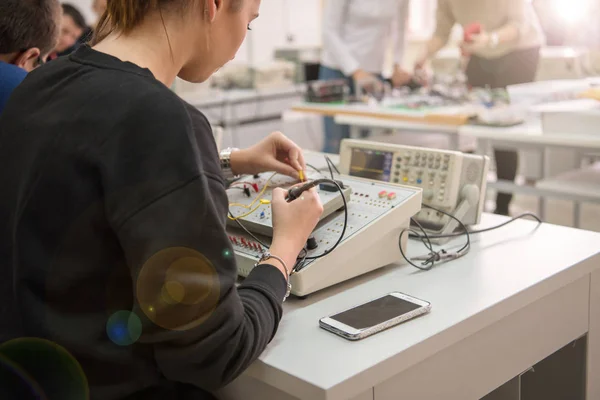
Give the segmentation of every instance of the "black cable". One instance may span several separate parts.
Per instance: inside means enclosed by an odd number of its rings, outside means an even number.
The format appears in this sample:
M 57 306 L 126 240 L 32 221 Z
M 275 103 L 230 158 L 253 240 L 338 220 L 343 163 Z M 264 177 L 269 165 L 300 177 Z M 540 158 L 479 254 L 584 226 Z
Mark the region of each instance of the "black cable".
M 463 234 L 466 235 L 467 240 L 466 244 L 456 253 L 460 253 L 464 250 L 467 249 L 466 251 L 468 252 L 468 248 L 470 248 L 470 233 L 468 229 L 464 223 L 454 216 L 446 212 L 431 206 L 425 204 L 421 205 L 424 207 L 445 215 L 451 218 L 457 222 L 458 222 L 461 227 L 462 227 L 464 231 Z M 433 237 L 429 236 L 431 237 L 429 238 L 435 238 Z
M 422 236 L 421 239 L 423 242 L 426 248 L 427 248 L 431 251 L 433 251 L 433 246 L 430 240 L 429 236 L 423 227 L 418 221 L 413 218 L 411 218 L 411 220 L 420 230 L 423 234 L 423 238 Z
M 304 267 L 305 266 L 306 258 L 308 254 L 308 250 L 306 246 L 301 250 L 305 253 L 304 254 L 303 256 L 298 255 L 296 263 L 292 269 L 292 272 L 297 273 L 295 272 L 300 272 Z
M 409 264 L 418 269 L 425 271 L 432 269 L 436 261 L 445 260 L 454 260 L 462 257 L 467 254 L 470 249 L 470 235 L 487 232 L 501 228 L 519 219 L 526 217 L 531 217 L 538 221 L 539 225 L 543 222 L 538 216 L 532 213 L 524 213 L 503 223 L 493 227 L 477 230 L 468 230 L 466 226 L 455 217 L 443 211 L 424 204 L 423 207 L 428 208 L 448 216 L 458 222 L 463 230 L 462 232 L 444 235 L 429 235 L 415 219 L 410 219 L 421 229 L 421 234 L 412 229 L 406 229 L 401 232 L 399 241 L 400 245 L 400 250 L 403 257 Z M 409 232 L 409 237 L 415 239 L 420 239 L 430 252 L 430 257 L 423 262 L 420 267 L 407 258 L 403 251 L 401 244 L 403 236 L 405 232 Z M 459 237 L 463 235 L 467 236 L 467 243 L 459 250 L 455 253 L 449 253 L 443 249 L 438 252 L 434 251 L 430 239 L 449 238 Z
M 341 175 L 340 171 L 338 169 L 334 163 L 331 160 L 328 156 L 324 156 L 328 164 L 331 165 L 338 175 Z
M 418 269 L 424 271 L 429 271 L 434 267 L 436 262 L 443 261 L 455 260 L 464 256 L 470 251 L 470 234 L 464 224 L 456 217 L 446 212 L 425 204 L 423 204 L 423 208 L 428 208 L 452 218 L 460 224 L 464 231 L 461 235 L 466 235 L 467 240 L 464 246 L 455 253 L 450 253 L 443 249 L 439 251 L 435 251 L 431 242 L 430 239 L 436 237 L 434 236 L 428 235 L 424 228 L 416 220 L 411 219 L 419 228 L 423 234 L 423 236 L 412 229 L 405 229 L 400 233 L 399 242 L 400 251 L 403 257 L 409 264 Z M 411 261 L 405 254 L 402 248 L 402 238 L 406 232 L 413 234 L 412 238 L 417 238 L 421 240 L 425 246 L 430 252 L 427 258 L 419 266 Z
M 322 174 L 322 170 L 321 172 L 319 169 L 314 166 L 310 164 L 306 163 L 305 165 L 310 168 L 317 172 L 317 173 Z
M 344 237 L 346 231 L 348 220 L 348 213 L 347 204 L 342 187 L 334 180 L 323 178 L 311 182 L 299 188 L 301 191 L 297 195 L 299 196 L 302 192 L 319 184 L 327 182 L 335 185 L 342 198 L 344 211 L 344 225 L 340 236 L 335 244 L 330 249 L 326 250 L 321 254 L 316 256 L 306 257 L 305 256 L 304 261 L 309 260 L 313 260 L 321 258 L 332 252 L 341 242 Z M 256 241 L 264 247 L 269 249 L 269 246 L 265 244 L 253 234 L 237 219 L 234 219 L 238 226 L 242 229 Z M 230 217 L 235 218 L 232 213 L 228 210 Z
M 404 253 L 402 246 L 402 240 L 404 233 L 408 230 L 403 230 L 400 235 L 399 240 L 399 245 L 400 251 L 403 257 L 409 264 L 418 269 L 425 271 L 427 271 L 433 268 L 434 263 L 430 262 L 426 260 L 419 266 L 413 263 Z M 412 218 L 411 219 L 419 228 L 424 236 L 420 237 L 424 245 L 431 253 L 435 253 L 433 249 L 433 246 L 426 232 L 420 224 Z M 409 228 L 409 232 L 413 231 Z
M 308 190 L 324 183 L 334 183 L 338 185 L 336 181 L 328 178 L 320 178 L 308 182 L 301 186 L 297 186 L 290 189 L 286 197 L 286 201 L 289 202 L 294 200 L 300 197 L 304 192 Z
M 344 237 L 346 231 L 348 220 L 348 215 L 347 202 L 345 198 L 343 190 L 339 184 L 335 180 L 323 179 L 318 180 L 321 181 L 325 181 L 335 185 L 341 196 L 343 201 L 344 207 L 344 223 L 342 231 L 337 241 L 330 249 L 326 250 L 321 254 L 317 256 L 306 257 L 306 260 L 313 260 L 321 258 L 327 255 L 333 251 L 340 244 Z
M 470 234 L 478 234 L 487 232 L 495 230 L 503 227 L 520 219 L 527 217 L 531 217 L 536 220 L 540 224 L 544 222 L 536 215 L 532 213 L 528 212 L 519 215 L 510 219 L 510 220 L 493 227 L 477 230 L 467 230 L 460 232 L 450 234 L 440 235 L 429 235 L 429 237 L 433 239 L 450 238 L 458 237 L 464 235 L 465 231 Z
M 412 266 L 420 270 L 424 271 L 428 271 L 432 269 L 433 267 L 433 263 L 429 263 L 426 261 L 421 264 L 425 266 L 420 266 L 412 262 L 406 255 L 402 247 L 402 239 L 405 233 L 407 232 L 411 232 L 416 235 L 418 236 L 418 233 L 414 230 L 410 228 L 401 231 L 399 238 L 399 247 L 402 257 Z
M 327 166 L 328 167 L 331 178 L 332 179 L 334 179 L 333 171 L 331 165 L 328 160 L 328 157 L 327 156 L 323 157 L 325 158 Z

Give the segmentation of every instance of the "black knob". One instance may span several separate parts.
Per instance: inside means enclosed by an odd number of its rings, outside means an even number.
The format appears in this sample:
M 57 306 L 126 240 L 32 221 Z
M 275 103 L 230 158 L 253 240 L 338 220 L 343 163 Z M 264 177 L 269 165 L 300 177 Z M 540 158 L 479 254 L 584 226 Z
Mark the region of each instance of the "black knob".
M 307 246 L 308 250 L 313 250 L 317 248 L 318 247 L 318 243 L 316 239 L 313 237 L 309 237 L 307 241 Z

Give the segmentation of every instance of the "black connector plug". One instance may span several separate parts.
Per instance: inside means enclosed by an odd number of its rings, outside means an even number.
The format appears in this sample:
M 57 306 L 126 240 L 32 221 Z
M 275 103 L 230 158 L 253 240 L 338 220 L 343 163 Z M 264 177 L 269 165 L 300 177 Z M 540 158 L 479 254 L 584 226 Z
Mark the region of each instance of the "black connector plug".
M 341 191 L 339 192 L 343 195 L 342 189 L 345 187 L 341 181 L 335 181 L 328 179 L 317 179 L 317 180 L 307 183 L 302 186 L 298 186 L 291 189 L 288 192 L 286 199 L 287 202 L 291 202 L 301 196 L 302 193 L 310 189 L 319 185 L 320 189 L 330 192 Z
M 338 187 L 332 182 L 324 182 L 319 185 L 320 190 L 322 190 L 328 192 L 334 192 L 338 191 Z M 339 180 L 334 181 L 339 185 L 339 187 L 343 189 L 345 188 L 343 182 Z
M 286 200 L 288 203 L 296 199 L 301 196 L 301 195 L 304 191 L 304 187 L 296 187 L 289 190 L 287 196 L 286 195 Z

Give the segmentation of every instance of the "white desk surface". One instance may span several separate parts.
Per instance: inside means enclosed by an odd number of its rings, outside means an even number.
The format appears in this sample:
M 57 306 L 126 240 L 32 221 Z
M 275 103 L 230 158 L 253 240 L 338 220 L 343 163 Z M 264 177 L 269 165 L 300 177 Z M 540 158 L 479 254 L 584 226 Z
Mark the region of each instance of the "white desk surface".
M 502 142 L 557 147 L 563 147 L 587 149 L 600 149 L 600 134 L 596 136 L 572 135 L 567 133 L 563 134 L 543 134 L 540 120 L 533 120 L 523 124 L 507 128 L 479 126 L 475 125 L 466 125 L 459 127 L 459 136 L 466 136 L 498 142 Z
M 439 133 L 456 134 L 459 132 L 459 126 L 428 123 L 422 123 L 398 120 L 385 119 L 373 117 L 342 115 L 335 116 L 335 122 L 342 125 L 349 125 L 367 127 L 416 131 L 423 131 Z
M 508 127 L 492 127 L 468 124 L 460 126 L 454 126 L 425 123 L 414 123 L 406 121 L 385 119 L 373 117 L 342 115 L 337 115 L 334 120 L 339 124 L 374 127 L 388 129 L 397 129 L 421 131 L 450 134 L 455 133 L 461 136 L 500 142 L 558 147 L 565 147 L 585 149 L 600 149 L 600 134 L 596 136 L 573 135 L 568 133 L 562 134 L 543 134 L 540 120 L 534 119 L 519 125 Z
M 409 266 L 389 267 L 330 289 L 315 294 L 305 300 L 290 299 L 285 304 L 285 313 L 276 337 L 260 358 L 248 371 L 249 375 L 299 398 L 338 400 L 351 398 L 371 388 L 531 303 L 588 274 L 595 268 L 600 268 L 600 234 L 545 224 L 536 229 L 535 222 L 520 220 L 501 229 L 473 237 L 472 250 L 466 257 L 437 267 L 430 272 L 420 272 Z M 318 328 L 318 319 L 393 291 L 400 291 L 431 302 L 433 308 L 430 314 L 378 334 L 359 342 L 351 342 Z M 505 217 L 484 214 L 482 226 L 492 226 L 505 221 Z M 411 241 L 409 251 L 414 256 L 426 252 L 420 243 Z M 458 239 L 454 244 L 460 245 L 463 239 Z M 594 262 L 583 262 L 594 257 Z
M 444 115 L 453 116 L 459 114 L 469 114 L 473 112 L 473 107 L 468 105 L 446 106 L 442 106 L 429 109 L 413 109 L 389 107 L 382 106 L 375 104 L 354 103 L 344 104 L 312 103 L 302 102 L 294 105 L 294 109 L 298 111 L 309 110 L 318 110 L 323 113 L 339 112 L 344 113 L 361 113 L 377 115 L 384 115 L 392 117 L 399 116 L 421 118 L 425 118 L 430 115 Z
M 590 52 L 587 49 L 564 46 L 546 46 L 541 48 L 540 55 L 541 60 L 571 59 L 581 58 Z M 458 47 L 447 47 L 438 52 L 435 58 L 438 59 L 458 59 L 460 56 L 460 52 Z

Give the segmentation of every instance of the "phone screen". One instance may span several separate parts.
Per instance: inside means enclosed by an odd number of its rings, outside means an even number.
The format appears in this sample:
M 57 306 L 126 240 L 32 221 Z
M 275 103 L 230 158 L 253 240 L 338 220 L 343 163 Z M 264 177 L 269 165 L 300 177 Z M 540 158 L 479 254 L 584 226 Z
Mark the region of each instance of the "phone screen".
M 371 327 L 408 313 L 421 307 L 420 305 L 413 303 L 391 295 L 388 295 L 335 315 L 329 317 L 353 328 L 359 330 Z

